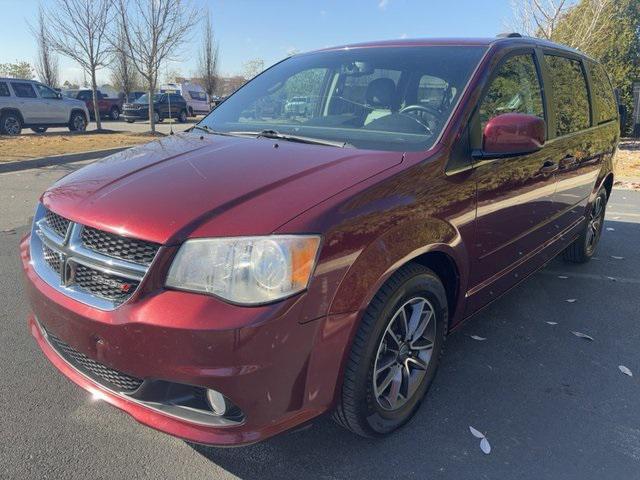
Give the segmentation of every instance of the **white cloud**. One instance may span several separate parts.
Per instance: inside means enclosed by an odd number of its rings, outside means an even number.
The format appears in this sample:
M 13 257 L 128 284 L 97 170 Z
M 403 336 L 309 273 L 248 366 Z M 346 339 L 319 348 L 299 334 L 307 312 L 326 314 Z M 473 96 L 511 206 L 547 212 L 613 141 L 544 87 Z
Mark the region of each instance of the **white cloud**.
M 378 4 L 378 8 L 384 10 L 388 6 L 389 2 L 389 0 L 379 0 Z

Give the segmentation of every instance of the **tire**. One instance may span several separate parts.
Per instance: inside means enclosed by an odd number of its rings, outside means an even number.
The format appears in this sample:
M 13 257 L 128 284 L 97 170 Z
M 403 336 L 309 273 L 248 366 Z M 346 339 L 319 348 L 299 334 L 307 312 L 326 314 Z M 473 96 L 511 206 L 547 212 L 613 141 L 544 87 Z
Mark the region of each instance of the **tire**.
M 342 389 L 333 418 L 337 423 L 356 434 L 366 437 L 375 437 L 387 435 L 407 423 L 415 414 L 435 376 L 447 332 L 448 308 L 445 288 L 437 276 L 429 269 L 417 264 L 408 264 L 400 269 L 388 280 L 371 301 L 357 330 L 345 368 Z M 419 322 L 407 321 L 404 330 L 416 332 L 412 340 L 407 342 L 402 330 L 395 328 L 402 323 L 402 312 L 412 319 L 421 303 L 423 316 L 415 315 Z M 418 368 L 412 353 L 415 349 L 423 364 L 423 368 Z M 394 394 L 394 389 L 404 394 L 404 398 Z M 382 373 L 374 375 L 374 367 Z M 414 378 L 413 383 L 407 382 L 409 378 Z M 387 383 L 390 374 L 393 380 Z M 429 309 L 432 313 L 427 321 Z
M 83 132 L 86 130 L 87 124 L 86 120 L 84 116 L 81 112 L 72 112 L 68 125 L 68 129 L 73 132 Z
M 20 135 L 23 126 L 22 121 L 20 117 L 17 113 L 12 112 L 3 113 L 0 117 L 0 133 L 11 136 L 15 136 Z
M 41 134 L 46 132 L 48 129 L 48 127 L 32 127 L 31 130 L 35 133 Z
M 115 107 L 112 107 L 109 113 L 109 117 L 112 121 L 116 121 L 119 120 L 120 115 L 120 111 L 118 107 L 114 106 Z
M 188 115 L 189 117 L 193 117 L 195 116 L 192 108 L 190 107 L 189 106 Z
M 185 123 L 187 120 L 187 113 L 185 109 L 181 110 L 178 117 L 178 121 L 181 123 Z
M 126 122 L 131 124 L 134 123 L 135 120 L 126 120 Z
M 159 112 L 155 111 L 154 112 L 154 123 L 162 123 L 163 120 L 162 116 L 160 116 Z
M 579 237 L 568 247 L 563 251 L 562 256 L 564 260 L 573 263 L 584 263 L 590 260 L 595 253 L 602 233 L 608 197 L 606 190 L 601 188 L 588 208 L 587 222 Z

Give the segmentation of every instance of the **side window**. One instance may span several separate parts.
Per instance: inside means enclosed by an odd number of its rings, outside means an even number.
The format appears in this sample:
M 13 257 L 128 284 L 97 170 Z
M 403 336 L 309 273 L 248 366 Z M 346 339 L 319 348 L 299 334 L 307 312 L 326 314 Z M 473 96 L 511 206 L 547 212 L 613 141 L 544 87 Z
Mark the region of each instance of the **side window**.
M 532 54 L 520 54 L 509 58 L 499 66 L 497 71 L 480 106 L 479 112 L 482 128 L 493 117 L 507 113 L 519 113 L 535 115 L 544 118 L 544 111 L 541 86 L 533 56 Z
M 39 96 L 44 99 L 54 99 L 58 97 L 57 93 L 51 89 L 43 85 L 39 84 L 35 84 L 35 87 L 38 92 Z
M 22 98 L 38 98 L 32 84 L 28 83 L 18 82 L 11 82 L 11 85 L 16 96 Z
M 545 60 L 549 68 L 553 91 L 553 95 L 556 113 L 556 127 L 557 137 L 583 130 L 590 126 L 590 107 L 586 81 L 583 69 L 580 61 L 554 55 L 546 54 Z
M 599 64 L 591 63 L 590 67 L 592 82 L 592 91 L 593 101 L 597 109 L 596 124 L 601 124 L 616 119 L 618 115 L 618 107 L 611 83 L 603 67 Z
M 0 97 L 9 97 L 10 95 L 9 91 L 8 86 L 5 82 L 0 82 Z
M 182 96 L 175 94 L 171 94 L 170 97 L 170 102 L 174 103 L 178 103 L 183 102 L 183 100 Z

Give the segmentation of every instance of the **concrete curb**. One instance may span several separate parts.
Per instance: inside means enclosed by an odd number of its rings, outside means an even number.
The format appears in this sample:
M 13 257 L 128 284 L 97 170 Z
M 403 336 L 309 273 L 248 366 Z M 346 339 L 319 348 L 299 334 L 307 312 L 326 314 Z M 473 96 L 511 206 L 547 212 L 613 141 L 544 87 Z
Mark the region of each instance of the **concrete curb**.
M 44 167 L 57 165 L 92 159 L 100 158 L 131 148 L 131 146 L 97 150 L 52 156 L 26 160 L 6 162 L 0 163 L 0 173 L 5 173 Z

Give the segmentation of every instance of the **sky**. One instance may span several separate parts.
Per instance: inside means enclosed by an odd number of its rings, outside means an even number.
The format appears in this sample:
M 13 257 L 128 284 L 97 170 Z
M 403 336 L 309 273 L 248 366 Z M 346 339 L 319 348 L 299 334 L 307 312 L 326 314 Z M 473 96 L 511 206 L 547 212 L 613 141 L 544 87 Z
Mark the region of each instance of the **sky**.
M 491 37 L 506 30 L 511 18 L 511 0 L 266 0 L 187 0 L 204 16 L 207 9 L 211 10 L 215 34 L 220 48 L 220 73 L 224 75 L 241 74 L 246 61 L 258 58 L 263 59 L 266 67 L 284 58 L 292 51 L 307 51 L 330 46 L 364 41 L 400 38 L 447 37 Z M 0 63 L 24 60 L 35 63 L 36 49 L 28 24 L 35 24 L 39 2 L 35 0 L 0 0 L 0 10 L 2 14 L 2 47 L 0 51 Z M 186 76 L 195 75 L 201 27 L 195 24 L 188 41 L 178 54 L 179 61 L 166 66 L 160 77 L 176 70 Z M 82 83 L 83 77 L 81 69 L 70 60 L 61 58 L 60 62 L 62 79 Z M 108 69 L 98 72 L 99 83 L 107 82 L 109 75 Z M 45 7 L 51 1 L 41 0 Z

